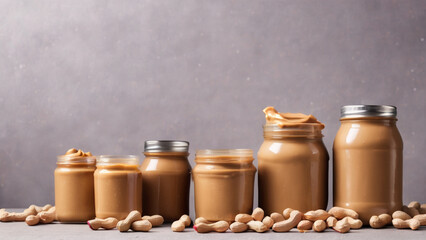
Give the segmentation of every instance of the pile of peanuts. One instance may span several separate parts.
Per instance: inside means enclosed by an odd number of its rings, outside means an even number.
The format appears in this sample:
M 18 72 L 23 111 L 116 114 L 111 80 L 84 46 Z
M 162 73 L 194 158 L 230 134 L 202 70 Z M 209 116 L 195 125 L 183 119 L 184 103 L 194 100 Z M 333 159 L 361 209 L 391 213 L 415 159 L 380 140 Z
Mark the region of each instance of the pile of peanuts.
M 33 226 L 41 223 L 45 224 L 47 223 L 51 223 L 56 220 L 56 208 L 49 204 L 42 206 L 31 205 L 26 209 L 22 212 L 18 213 L 12 212 L 8 212 L 4 209 L 0 209 L 0 222 L 23 221 L 25 221 L 29 226 Z

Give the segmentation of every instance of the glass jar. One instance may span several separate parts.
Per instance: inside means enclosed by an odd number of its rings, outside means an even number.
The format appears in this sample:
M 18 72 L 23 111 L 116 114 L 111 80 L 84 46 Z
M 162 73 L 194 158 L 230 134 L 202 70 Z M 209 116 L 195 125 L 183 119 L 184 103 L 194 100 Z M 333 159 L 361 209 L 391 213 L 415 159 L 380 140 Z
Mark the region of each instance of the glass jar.
M 367 225 L 371 216 L 386 213 L 391 214 L 402 207 L 402 160 L 403 142 L 396 125 L 396 107 L 383 105 L 348 105 L 341 108 L 341 124 L 334 141 L 333 151 L 334 195 L 334 205 L 349 208 L 358 212 L 363 223 Z
M 282 127 L 273 123 L 268 123 L 264 125 L 264 140 L 258 152 L 258 175 L 259 197 L 259 206 L 264 209 L 265 213 L 269 215 L 273 212 L 281 212 L 287 208 L 292 208 L 304 212 L 311 210 L 322 209 L 326 209 L 328 196 L 328 164 L 329 156 L 322 140 L 323 136 L 321 132 L 323 125 L 319 123 L 295 123 L 291 125 Z
M 153 215 L 158 214 L 162 216 L 166 222 L 172 222 L 179 219 L 183 214 L 189 214 L 189 203 L 190 177 L 191 167 L 188 161 L 188 151 L 189 143 L 185 141 L 145 141 L 144 154 L 146 157 L 142 163 L 141 168 L 143 179 L 143 212 L 147 215 Z
M 196 165 L 193 170 L 195 205 L 196 216 L 205 218 L 210 221 L 217 221 L 221 220 L 230 221 L 234 221 L 236 215 L 240 213 L 246 213 L 251 214 L 253 202 L 253 194 L 254 178 L 256 170 L 253 164 L 253 151 L 249 149 L 227 149 L 223 150 L 197 150 L 195 159 Z
M 93 175 L 96 168 L 96 157 L 92 156 L 77 156 L 61 155 L 57 157 L 57 167 L 54 172 L 55 184 L 55 202 L 57 219 L 61 222 L 85 222 L 88 220 L 95 218 L 94 186 L 94 180 Z
M 94 174 L 95 192 L 95 197 L 96 217 L 103 219 L 110 217 L 116 218 L 119 220 L 126 218 L 129 213 L 134 210 L 137 210 L 142 213 L 142 175 L 139 166 L 139 157 L 132 155 L 115 156 L 107 155 L 102 155 L 98 157 L 97 168 Z

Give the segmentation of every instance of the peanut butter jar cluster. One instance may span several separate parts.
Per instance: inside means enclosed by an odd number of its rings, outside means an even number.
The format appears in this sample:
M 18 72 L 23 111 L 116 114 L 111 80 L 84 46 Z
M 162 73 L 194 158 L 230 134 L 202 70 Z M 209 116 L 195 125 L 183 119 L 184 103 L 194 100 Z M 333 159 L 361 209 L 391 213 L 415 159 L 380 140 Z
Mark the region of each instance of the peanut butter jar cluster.
M 332 232 L 345 233 L 368 226 L 375 229 L 392 225 L 396 228 L 417 230 L 426 225 L 426 205 L 415 201 L 402 205 L 402 185 L 403 141 L 396 125 L 397 107 L 384 105 L 348 105 L 341 108 L 341 125 L 334 140 L 333 149 L 333 198 L 334 206 L 327 211 L 329 155 L 322 139 L 325 125 L 312 115 L 297 113 L 281 113 L 271 106 L 263 110 L 266 122 L 263 126 L 264 140 L 257 153 L 258 169 L 254 166 L 253 149 L 208 149 L 196 151 L 194 170 L 189 163 L 189 142 L 176 140 L 146 140 L 143 152 L 145 158 L 141 164 L 137 155 L 93 155 L 80 149 L 71 148 L 64 154 L 57 157 L 57 167 L 55 171 L 55 207 L 49 204 L 42 206 L 31 205 L 22 212 L 10 212 L 0 208 L 0 222 L 24 221 L 30 226 L 55 222 L 74 223 L 86 222 L 92 230 L 117 230 L 121 232 L 147 232 L 165 222 L 169 224 L 172 232 L 185 232 L 191 226 L 198 233 L 221 232 L 268 232 L 283 233 L 291 231 L 306 232 Z M 195 222 L 189 216 L 189 193 L 192 176 L 194 186 Z M 259 206 L 253 210 L 254 182 L 256 171 L 258 171 Z

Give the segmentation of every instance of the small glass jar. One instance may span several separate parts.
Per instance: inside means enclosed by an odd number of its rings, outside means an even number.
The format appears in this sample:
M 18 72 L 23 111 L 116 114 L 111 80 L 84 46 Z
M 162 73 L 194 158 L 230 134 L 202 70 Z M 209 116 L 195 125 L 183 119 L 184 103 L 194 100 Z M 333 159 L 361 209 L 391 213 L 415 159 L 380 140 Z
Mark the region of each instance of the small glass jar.
M 59 222 L 83 222 L 95 218 L 94 186 L 94 180 L 93 175 L 96 168 L 96 157 L 92 156 L 77 156 L 61 155 L 57 157 L 57 167 L 54 172 L 55 184 L 55 197 L 56 215 Z
M 386 213 L 390 214 L 402 208 L 403 141 L 396 125 L 396 107 L 383 105 L 348 105 L 341 108 L 341 125 L 335 138 L 333 147 L 334 205 L 352 209 L 358 212 L 363 223 L 367 225 L 371 216 Z
M 125 219 L 131 211 L 136 210 L 142 213 L 142 175 L 139 166 L 139 157 L 132 155 L 115 156 L 109 155 L 102 155 L 98 157 L 97 168 L 94 174 L 95 192 L 95 197 L 96 217 L 103 219 L 110 217 L 116 218 L 120 220 Z
M 146 157 L 142 163 L 141 168 L 143 179 L 143 212 L 147 215 L 160 215 L 164 217 L 165 222 L 172 222 L 179 219 L 183 214 L 189 214 L 189 203 L 190 177 L 191 167 L 188 161 L 188 151 L 189 143 L 185 141 L 146 141 L 145 144 L 144 154 Z
M 243 213 L 251 214 L 253 203 L 253 194 L 254 180 L 256 169 L 253 164 L 253 151 L 249 149 L 225 149 L 223 150 L 201 150 L 197 151 L 195 160 L 196 164 L 192 174 L 194 182 L 195 207 L 196 217 L 203 217 L 210 221 L 217 221 L 221 220 L 230 221 L 234 221 L 236 214 Z
M 258 152 L 258 175 L 259 197 L 259 206 L 264 209 L 265 213 L 269 215 L 273 212 L 281 212 L 287 208 L 292 208 L 304 212 L 319 209 L 326 209 L 328 197 L 328 164 L 329 156 L 322 140 L 323 136 L 321 132 L 323 125 L 319 123 L 299 123 L 292 125 L 281 127 L 273 123 L 268 123 L 264 125 L 264 140 Z

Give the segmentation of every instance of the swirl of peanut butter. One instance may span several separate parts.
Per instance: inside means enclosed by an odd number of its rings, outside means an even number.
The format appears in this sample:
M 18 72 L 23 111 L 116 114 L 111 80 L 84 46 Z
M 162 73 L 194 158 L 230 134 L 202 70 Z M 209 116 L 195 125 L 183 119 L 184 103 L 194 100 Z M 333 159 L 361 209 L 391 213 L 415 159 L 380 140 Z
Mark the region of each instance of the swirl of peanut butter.
M 307 115 L 300 113 L 280 113 L 276 111 L 274 107 L 267 107 L 262 111 L 265 113 L 266 123 L 269 124 L 276 124 L 281 128 L 298 126 L 306 124 L 317 124 L 320 126 L 320 130 L 324 128 L 324 124 L 320 122 L 312 115 Z
M 87 157 L 92 156 L 91 152 L 84 152 L 80 149 L 79 149 L 72 148 L 68 150 L 65 155 L 71 157 Z

